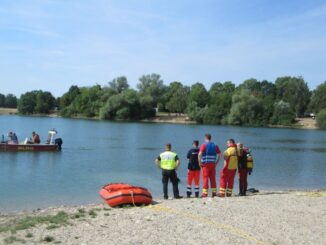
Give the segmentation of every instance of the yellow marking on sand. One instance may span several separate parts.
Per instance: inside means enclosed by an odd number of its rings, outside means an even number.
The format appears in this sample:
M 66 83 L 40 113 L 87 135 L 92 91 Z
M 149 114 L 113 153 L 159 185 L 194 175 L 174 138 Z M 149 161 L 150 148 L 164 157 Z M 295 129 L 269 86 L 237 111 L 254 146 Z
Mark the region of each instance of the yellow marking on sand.
M 301 193 L 297 195 L 299 195 L 311 197 L 326 197 L 326 193 L 320 192 L 309 192 L 305 193 Z
M 253 236 L 238 228 L 225 224 L 219 222 L 213 221 L 207 218 L 201 216 L 186 212 L 177 211 L 177 210 L 159 205 L 149 205 L 148 208 L 149 208 L 160 211 L 178 215 L 181 216 L 191 219 L 195 221 L 211 225 L 219 228 L 235 235 L 241 237 L 250 241 L 256 242 L 258 244 L 263 245 L 267 245 L 264 242 L 259 240 Z

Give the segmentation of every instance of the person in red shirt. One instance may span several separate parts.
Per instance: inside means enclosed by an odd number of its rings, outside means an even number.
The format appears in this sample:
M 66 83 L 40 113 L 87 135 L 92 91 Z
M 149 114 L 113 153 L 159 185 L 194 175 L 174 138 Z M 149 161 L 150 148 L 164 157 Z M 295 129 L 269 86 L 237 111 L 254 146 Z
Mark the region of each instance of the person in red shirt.
M 212 142 L 211 141 L 211 135 L 209 134 L 205 134 L 205 143 L 202 144 L 199 151 L 198 158 L 199 163 L 202 169 L 203 179 L 203 186 L 202 197 L 207 197 L 208 195 L 208 182 L 210 182 L 210 185 L 212 193 L 212 197 L 216 197 L 216 167 L 221 157 L 221 152 L 218 146 Z
M 40 144 L 40 138 L 38 134 L 33 131 L 32 134 L 32 143 L 35 144 Z

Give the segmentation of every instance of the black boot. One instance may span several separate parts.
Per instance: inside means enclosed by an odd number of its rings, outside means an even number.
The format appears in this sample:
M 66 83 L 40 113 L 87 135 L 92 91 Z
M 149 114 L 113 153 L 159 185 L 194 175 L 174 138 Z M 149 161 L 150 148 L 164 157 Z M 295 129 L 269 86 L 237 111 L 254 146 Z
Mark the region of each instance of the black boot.
M 199 198 L 199 192 L 195 192 L 195 197 L 198 198 Z
M 187 198 L 190 198 L 192 193 L 187 191 Z
M 239 196 L 242 196 L 242 190 L 240 182 L 240 179 L 239 181 Z

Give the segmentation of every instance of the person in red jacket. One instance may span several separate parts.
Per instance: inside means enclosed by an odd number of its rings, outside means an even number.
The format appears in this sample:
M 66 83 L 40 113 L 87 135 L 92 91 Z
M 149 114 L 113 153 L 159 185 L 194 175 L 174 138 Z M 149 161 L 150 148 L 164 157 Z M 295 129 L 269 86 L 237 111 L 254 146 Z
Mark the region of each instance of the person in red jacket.
M 216 167 L 221 157 L 221 152 L 218 146 L 212 142 L 211 141 L 211 135 L 209 134 L 205 134 L 205 143 L 202 144 L 199 151 L 198 158 L 199 163 L 202 169 L 203 179 L 203 188 L 202 197 L 204 198 L 208 196 L 208 182 L 210 182 L 210 185 L 212 193 L 212 197 L 216 197 Z
M 230 138 L 227 142 L 228 149 L 224 152 L 224 166 L 222 170 L 221 169 L 220 184 L 220 188 L 219 197 L 225 197 L 225 193 L 229 198 L 232 194 L 233 188 L 235 175 L 238 167 L 238 158 L 237 145 L 236 145 L 234 140 Z

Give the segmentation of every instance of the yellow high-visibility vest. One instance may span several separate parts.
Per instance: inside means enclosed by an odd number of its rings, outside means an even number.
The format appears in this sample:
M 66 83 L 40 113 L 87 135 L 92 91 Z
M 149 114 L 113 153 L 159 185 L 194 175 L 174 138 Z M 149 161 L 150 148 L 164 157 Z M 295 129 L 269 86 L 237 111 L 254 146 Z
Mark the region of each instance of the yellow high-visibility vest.
M 176 160 L 175 160 L 177 155 L 176 153 L 169 151 L 167 151 L 160 154 L 161 161 L 160 162 L 160 167 L 165 170 L 174 170 L 177 166 Z

